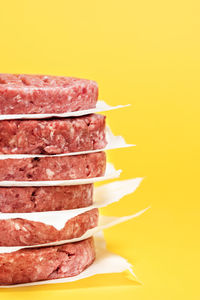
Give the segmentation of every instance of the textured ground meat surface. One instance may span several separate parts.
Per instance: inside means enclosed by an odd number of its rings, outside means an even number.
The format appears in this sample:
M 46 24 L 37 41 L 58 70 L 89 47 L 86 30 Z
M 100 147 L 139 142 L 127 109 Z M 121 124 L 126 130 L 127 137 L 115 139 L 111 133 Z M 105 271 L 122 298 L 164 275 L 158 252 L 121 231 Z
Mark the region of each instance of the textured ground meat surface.
M 0 220 L 0 246 L 27 246 L 43 244 L 52 242 L 77 238 L 81 236 L 88 230 L 97 226 L 98 224 L 98 209 L 92 209 L 73 218 L 66 222 L 65 226 L 60 230 L 58 230 L 54 227 L 50 225 L 45 224 L 41 222 L 37 222 L 23 219 L 12 219 Z
M 98 87 L 96 82 L 90 80 L 67 77 L 36 75 L 0 74 L 0 114 L 25 114 L 48 113 L 61 113 L 95 108 L 98 96 Z
M 97 114 L 93 114 L 91 115 L 73 118 L 38 120 L 20 120 L 0 121 L 0 154 L 56 154 L 101 149 L 106 146 L 105 127 L 105 117 Z
M 0 160 L 0 181 L 39 181 L 62 180 L 69 180 L 85 178 L 90 178 L 102 176 L 104 175 L 106 167 L 106 156 L 104 152 L 93 153 L 80 155 L 71 156 L 55 157 L 53 156 L 49 157 L 37 158 L 11 159 L 4 159 Z
M 91 265 L 95 258 L 95 250 L 93 238 L 90 238 L 79 242 L 66 244 L 61 246 L 59 246 L 31 249 L 24 249 L 10 253 L 0 254 L 0 285 L 8 285 L 32 282 L 38 281 L 55 279 L 75 276 L 79 274 L 90 265 Z
M 42 187 L 0 187 L 0 212 L 7 213 L 25 213 L 32 212 L 51 211 L 55 211 L 73 209 L 90 206 L 93 202 L 93 184 L 85 184 L 87 185 L 64 186 Z

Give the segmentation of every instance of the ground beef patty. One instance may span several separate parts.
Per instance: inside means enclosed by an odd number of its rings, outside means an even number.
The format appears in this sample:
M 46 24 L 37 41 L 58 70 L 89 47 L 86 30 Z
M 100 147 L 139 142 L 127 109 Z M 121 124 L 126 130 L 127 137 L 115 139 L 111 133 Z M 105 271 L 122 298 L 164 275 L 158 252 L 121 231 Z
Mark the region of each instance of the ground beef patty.
M 61 230 L 57 230 L 55 227 L 39 222 L 31 221 L 23 219 L 12 219 L 0 220 L 0 246 L 28 246 L 42 244 L 64 240 L 66 240 L 80 237 L 88 230 L 97 226 L 98 224 L 98 209 L 92 209 L 73 218 L 66 222 L 65 226 Z
M 38 181 L 61 180 L 69 180 L 85 178 L 90 178 L 102 176 L 104 175 L 106 167 L 106 156 L 104 152 L 99 152 L 95 153 L 85 154 L 81 155 L 56 157 L 53 156 L 49 157 L 37 158 L 11 159 L 0 159 L 0 181 Z
M 51 211 L 55 211 L 73 209 L 85 207 L 92 205 L 93 201 L 93 184 L 85 184 L 87 185 L 64 186 L 42 187 L 0 187 L 0 212 L 7 213 L 23 213 L 34 212 Z
M 20 120 L 0 121 L 0 154 L 56 154 L 101 149 L 106 146 L 105 127 L 105 116 L 96 114 L 73 118 L 54 119 L 42 120 Z
M 67 77 L 36 75 L 26 75 L 4 74 L 0 74 L 0 114 L 26 114 L 49 113 L 60 113 L 76 111 L 95 108 L 98 96 L 98 87 L 96 82 L 90 80 Z
M 95 250 L 93 238 L 90 238 L 79 242 L 66 244 L 61 246 L 57 246 L 31 249 L 24 249 L 10 253 L 0 254 L 0 285 L 8 285 L 32 282 L 38 281 L 55 279 L 75 276 L 79 274 L 93 262 L 95 258 Z

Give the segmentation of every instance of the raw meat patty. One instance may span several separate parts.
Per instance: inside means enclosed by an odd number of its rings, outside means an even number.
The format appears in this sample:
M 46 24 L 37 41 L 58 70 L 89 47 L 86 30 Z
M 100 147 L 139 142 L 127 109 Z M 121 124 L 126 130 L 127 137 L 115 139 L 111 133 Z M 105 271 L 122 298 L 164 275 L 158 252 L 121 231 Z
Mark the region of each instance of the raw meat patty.
M 59 230 L 52 226 L 44 223 L 40 222 L 31 221 L 23 219 L 12 219 L 0 220 L 0 246 L 27 246 L 43 244 L 58 241 L 81 237 L 86 231 L 97 226 L 98 224 L 98 209 L 92 209 L 73 218 L 67 221 L 63 229 Z
M 98 97 L 98 87 L 96 82 L 90 80 L 67 77 L 36 75 L 0 74 L 0 114 L 26 114 L 49 113 L 60 113 L 76 111 L 95 108 Z
M 0 181 L 38 181 L 61 180 L 69 180 L 85 178 L 90 178 L 102 176 L 104 175 L 106 166 L 106 156 L 104 152 L 99 152 L 95 153 L 85 154 L 81 155 L 56 157 L 31 158 L 17 159 L 0 159 Z
M 74 118 L 53 119 L 43 120 L 20 120 L 0 121 L 0 154 L 56 154 L 101 149 L 106 146 L 105 127 L 105 116 L 96 114 Z
M 32 212 L 51 211 L 55 211 L 73 209 L 90 206 L 93 202 L 93 184 L 85 184 L 87 185 L 64 186 L 42 187 L 0 187 L 0 212 L 7 213 L 25 213 Z
M 95 258 L 95 250 L 93 238 L 90 238 L 79 242 L 66 244 L 65 245 L 31 249 L 24 249 L 10 253 L 0 254 L 0 285 L 8 285 L 32 282 L 38 281 L 55 279 L 75 276 L 79 274 L 93 262 Z

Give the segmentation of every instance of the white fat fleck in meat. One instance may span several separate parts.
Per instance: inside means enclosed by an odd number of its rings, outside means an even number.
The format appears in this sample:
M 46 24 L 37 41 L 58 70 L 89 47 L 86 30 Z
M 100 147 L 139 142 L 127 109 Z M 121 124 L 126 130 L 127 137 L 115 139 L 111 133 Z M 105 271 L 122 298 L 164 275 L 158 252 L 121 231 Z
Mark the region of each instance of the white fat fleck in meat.
M 74 131 L 74 127 L 71 127 L 70 130 L 70 134 L 73 135 L 74 135 L 75 129 Z
M 46 126 L 42 123 L 40 123 L 38 124 L 41 129 L 44 129 L 45 127 Z
M 21 229 L 19 225 L 20 224 L 15 223 L 15 225 L 14 225 L 16 230 L 20 230 Z
M 37 273 L 35 274 L 40 274 L 42 271 L 42 269 L 40 265 L 36 265 L 36 267 Z M 36 278 L 37 278 L 37 277 L 36 276 Z M 36 279 L 35 278 L 35 280 L 36 280 Z
M 16 147 L 12 149 L 12 153 L 14 153 L 19 149 Z M 4 148 L 3 147 L 3 149 L 4 149 Z
M 77 136 L 75 140 L 76 140 L 76 143 L 80 143 L 80 136 Z
M 87 198 L 92 198 L 92 191 L 93 193 L 92 189 L 87 189 Z
M 20 95 L 17 95 L 12 99 L 17 100 L 18 103 L 22 101 L 20 100 L 22 100 Z
M 43 259 L 43 257 L 41 255 L 39 258 L 40 263 Z
M 56 172 L 54 172 L 50 169 L 46 169 L 46 173 L 49 179 L 51 179 L 55 173 Z
M 28 231 L 23 225 L 22 230 L 26 232 Z
M 14 136 L 10 139 L 9 144 L 11 145 L 15 143 L 16 141 L 16 136 Z
M 42 138 L 42 139 L 48 146 L 49 140 L 48 139 Z
M 18 144 L 21 144 L 23 141 L 23 136 L 20 136 L 18 139 Z
M 50 135 L 51 139 L 52 139 L 54 135 L 54 131 L 52 130 L 50 133 Z

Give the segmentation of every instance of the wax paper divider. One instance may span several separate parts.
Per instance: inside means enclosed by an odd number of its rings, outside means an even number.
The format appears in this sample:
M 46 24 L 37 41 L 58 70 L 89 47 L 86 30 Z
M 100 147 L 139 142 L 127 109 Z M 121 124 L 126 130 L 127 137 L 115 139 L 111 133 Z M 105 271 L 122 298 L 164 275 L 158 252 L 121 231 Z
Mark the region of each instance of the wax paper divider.
M 9 247 L 0 247 L 0 254 L 5 253 L 11 253 L 17 251 L 21 249 L 25 249 L 29 248 L 33 249 L 34 248 L 51 246 L 62 245 L 68 243 L 77 242 L 88 238 L 92 236 L 101 231 L 116 225 L 127 221 L 140 216 L 141 215 L 149 209 L 149 207 L 148 207 L 134 214 L 126 216 L 121 217 L 117 217 L 105 216 L 100 215 L 99 219 L 99 223 L 97 227 L 87 230 L 81 237 L 60 241 L 53 242 L 49 243 L 35 245 L 29 246 Z
M 99 274 L 103 274 L 120 273 L 124 271 L 128 270 L 135 276 L 132 270 L 132 266 L 126 259 L 107 250 L 105 240 L 102 232 L 98 232 L 100 233 L 95 234 L 94 239 L 96 251 L 96 258 L 94 262 L 86 269 L 78 275 L 71 277 L 59 279 L 47 280 L 35 282 L 21 284 L 13 285 L 5 285 L 0 286 L 0 288 L 8 288 L 24 287 L 41 285 L 62 283 L 73 282 L 86 278 Z
M 114 106 L 108 105 L 105 101 L 101 100 L 98 100 L 96 107 L 96 108 L 84 110 L 76 111 L 72 112 L 68 112 L 59 114 L 55 113 L 47 114 L 16 114 L 4 115 L 0 115 L 0 120 L 5 120 L 24 119 L 43 119 L 57 117 L 55 118 L 60 118 L 77 117 L 94 113 L 101 113 L 101 112 L 114 110 L 130 106 L 130 104 L 124 105 L 118 105 Z
M 49 155 L 43 154 L 0 154 L 0 160 L 9 159 L 19 159 L 28 158 L 43 157 L 41 158 L 48 157 L 59 157 L 68 156 L 79 155 L 84 154 L 95 153 L 103 151 L 118 149 L 122 148 L 126 148 L 131 147 L 136 145 L 131 144 L 127 144 L 123 137 L 121 136 L 115 136 L 112 132 L 111 130 L 107 125 L 106 130 L 106 138 L 107 142 L 108 142 L 106 147 L 100 149 L 83 151 L 77 152 L 73 152 L 58 154 Z
M 107 163 L 106 166 L 106 171 L 104 176 L 97 177 L 91 178 L 78 179 L 68 180 L 59 180 L 39 181 L 0 181 L 0 187 L 25 187 L 29 187 L 52 186 L 64 186 L 77 185 L 93 183 L 111 179 L 117 178 L 121 175 L 121 170 L 116 170 L 112 163 Z
M 60 230 L 65 227 L 66 222 L 75 217 L 83 213 L 91 210 L 95 208 L 100 208 L 105 207 L 111 204 L 120 200 L 125 196 L 134 192 L 139 186 L 143 178 L 134 178 L 136 179 L 131 179 L 113 182 L 94 188 L 94 199 L 93 204 L 87 207 L 80 208 L 67 210 L 55 211 L 24 213 L 0 213 L 0 220 L 13 219 L 19 218 L 21 219 L 38 222 L 41 222 L 47 225 L 51 225 L 58 230 Z

